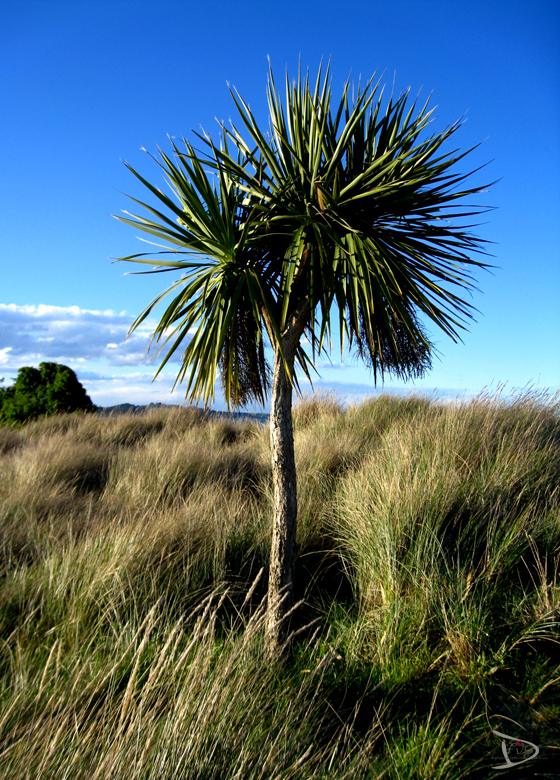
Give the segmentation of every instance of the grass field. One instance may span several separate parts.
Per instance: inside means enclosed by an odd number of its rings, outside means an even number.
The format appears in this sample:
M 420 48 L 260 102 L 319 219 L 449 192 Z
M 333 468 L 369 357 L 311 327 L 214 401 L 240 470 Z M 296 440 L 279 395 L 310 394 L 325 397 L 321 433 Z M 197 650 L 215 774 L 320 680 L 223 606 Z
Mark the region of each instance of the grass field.
M 418 778 L 554 777 L 554 760 L 560 764 L 560 587 L 560 402 L 557 396 L 529 393 L 517 398 L 481 397 L 463 404 L 384 396 L 345 410 L 331 397 L 309 398 L 294 410 L 299 492 L 297 606 L 292 619 L 294 655 L 284 668 L 268 665 L 263 652 L 263 624 L 270 539 L 271 485 L 268 428 L 257 423 L 208 420 L 198 409 L 156 409 L 142 416 L 63 415 L 0 431 L 0 777 L 6 780 L 204 780 Z M 493 729 L 540 746 L 540 756 L 513 771 L 491 769 L 505 761 Z

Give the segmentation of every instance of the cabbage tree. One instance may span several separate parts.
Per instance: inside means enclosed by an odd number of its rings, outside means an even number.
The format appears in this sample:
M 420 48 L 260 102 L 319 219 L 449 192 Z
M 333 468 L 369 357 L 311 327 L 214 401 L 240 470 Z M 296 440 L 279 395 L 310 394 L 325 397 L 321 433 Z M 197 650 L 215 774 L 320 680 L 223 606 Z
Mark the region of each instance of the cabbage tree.
M 377 375 L 395 375 L 403 379 L 422 376 L 430 367 L 434 349 L 422 323 L 432 324 L 456 341 L 474 311 L 463 295 L 473 287 L 472 270 L 488 265 L 471 255 L 483 252 L 484 241 L 470 232 L 482 207 L 465 205 L 484 188 L 465 181 L 474 173 L 458 171 L 458 164 L 469 152 L 445 149 L 462 122 L 457 122 L 438 133 L 429 133 L 432 110 L 411 100 L 408 92 L 385 100 L 378 80 L 353 88 L 348 80 L 337 103 L 333 103 L 331 78 L 320 70 L 314 82 L 300 72 L 293 83 L 286 74 L 284 98 L 280 95 L 270 69 L 267 88 L 269 127 L 262 129 L 250 108 L 237 91 L 231 88 L 237 121 L 221 125 L 217 144 L 208 135 L 195 133 L 195 140 L 171 141 L 171 154 L 160 149 L 154 159 L 170 188 L 164 191 L 127 166 L 153 196 L 152 204 L 133 199 L 141 211 L 116 218 L 152 236 L 157 250 L 118 258 L 156 267 L 143 273 L 176 271 L 182 274 L 137 317 L 129 332 L 137 328 L 165 296 L 173 295 L 152 336 L 166 351 L 157 374 L 176 350 L 182 349 L 182 363 L 175 384 L 185 382 L 187 399 L 211 404 L 219 378 L 230 408 L 271 399 L 270 432 L 274 494 L 266 640 L 270 654 L 279 655 L 289 647 L 287 614 L 292 606 L 296 539 L 297 497 L 292 418 L 292 397 L 302 373 L 309 379 L 316 357 L 331 347 L 331 331 L 337 332 L 342 355 L 345 342 Z M 266 344 L 272 348 L 272 366 L 267 359 Z

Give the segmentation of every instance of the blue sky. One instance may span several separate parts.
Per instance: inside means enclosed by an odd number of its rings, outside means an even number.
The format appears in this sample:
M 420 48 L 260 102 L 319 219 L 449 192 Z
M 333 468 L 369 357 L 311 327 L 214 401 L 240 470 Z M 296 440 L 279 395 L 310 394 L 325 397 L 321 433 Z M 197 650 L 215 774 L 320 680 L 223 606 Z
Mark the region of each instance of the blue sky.
M 124 159 L 160 187 L 160 171 L 142 150 L 170 149 L 167 135 L 182 136 L 202 127 L 217 137 L 216 118 L 227 121 L 235 113 L 226 82 L 236 86 L 258 116 L 266 119 L 267 56 L 276 74 L 297 73 L 298 60 L 314 74 L 321 58 L 330 59 L 335 97 L 350 73 L 367 78 L 377 71 L 391 87 L 433 97 L 435 132 L 466 115 L 467 121 L 454 137 L 462 150 L 485 141 L 465 162 L 465 169 L 491 162 L 473 181 L 498 181 L 483 203 L 495 207 L 477 233 L 492 243 L 494 271 L 477 273 L 478 292 L 470 300 L 480 312 L 459 345 L 432 329 L 429 334 L 442 355 L 430 373 L 409 388 L 449 395 L 472 394 L 505 382 L 510 390 L 530 385 L 554 389 L 560 387 L 560 270 L 558 240 L 560 226 L 560 6 L 556 0 L 470 0 L 412 0 L 337 2 L 312 0 L 195 2 L 120 0 L 41 1 L 3 0 L 0 15 L 0 372 L 7 385 L 20 367 L 50 360 L 71 366 L 95 403 L 183 403 L 181 388 L 170 394 L 180 362 L 169 362 L 156 382 L 151 381 L 158 364 L 142 359 L 155 319 L 125 343 L 127 328 L 144 307 L 171 282 L 170 275 L 131 276 L 124 273 L 140 269 L 127 264 L 112 264 L 111 258 L 142 251 L 137 232 L 109 216 L 129 207 L 125 193 L 145 199 L 142 187 L 121 163 Z M 321 360 L 319 389 L 334 389 L 341 397 L 373 393 L 373 378 L 367 370 L 333 350 L 332 365 Z M 400 390 L 403 383 L 387 380 L 385 389 Z M 225 407 L 219 390 L 214 408 Z

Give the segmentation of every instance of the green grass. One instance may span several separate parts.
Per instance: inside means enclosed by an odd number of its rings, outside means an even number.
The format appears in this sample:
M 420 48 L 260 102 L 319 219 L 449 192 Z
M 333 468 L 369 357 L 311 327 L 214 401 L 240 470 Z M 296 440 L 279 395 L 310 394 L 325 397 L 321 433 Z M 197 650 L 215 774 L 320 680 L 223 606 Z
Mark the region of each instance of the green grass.
M 294 412 L 299 489 L 297 607 L 293 616 L 293 654 L 287 665 L 278 668 L 265 661 L 263 636 L 272 498 L 268 429 L 256 423 L 209 419 L 194 409 L 154 409 L 142 416 L 61 415 L 14 428 L 0 428 L 0 777 L 10 780 L 123 780 L 392 779 L 510 777 L 491 766 L 503 763 L 500 741 L 492 729 L 539 744 L 540 756 L 514 772 L 516 777 L 556 777 L 550 768 L 560 753 L 560 582 L 560 401 L 546 394 L 527 393 L 515 398 L 488 397 L 447 405 L 417 397 L 384 397 L 344 410 L 333 396 L 307 398 Z

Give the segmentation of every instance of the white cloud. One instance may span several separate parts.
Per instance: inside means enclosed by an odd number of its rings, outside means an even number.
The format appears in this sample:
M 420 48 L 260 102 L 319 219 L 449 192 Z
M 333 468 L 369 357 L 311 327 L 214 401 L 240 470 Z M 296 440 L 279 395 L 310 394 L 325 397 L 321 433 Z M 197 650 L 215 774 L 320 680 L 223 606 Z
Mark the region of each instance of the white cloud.
M 155 321 L 145 320 L 128 339 L 125 338 L 134 318 L 125 311 L 118 313 L 108 310 L 102 311 L 82 309 L 77 306 L 60 307 L 41 304 L 37 306 L 32 305 L 0 304 L 0 361 L 13 368 L 43 361 L 67 363 L 78 362 L 105 361 L 114 366 L 125 366 L 140 365 L 145 358 L 145 350 L 156 325 Z M 181 359 L 180 355 L 174 355 L 169 362 L 179 363 Z
M 4 347 L 6 348 L 0 349 L 0 364 L 8 364 L 9 360 L 9 356 L 8 354 L 12 349 L 12 347 Z

